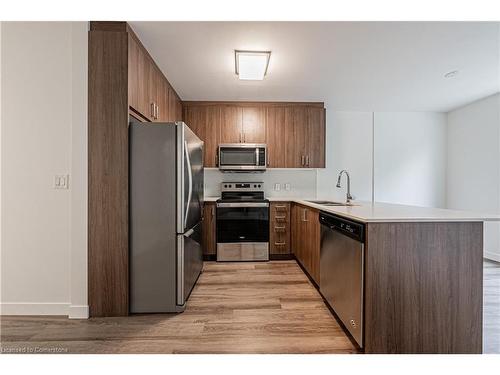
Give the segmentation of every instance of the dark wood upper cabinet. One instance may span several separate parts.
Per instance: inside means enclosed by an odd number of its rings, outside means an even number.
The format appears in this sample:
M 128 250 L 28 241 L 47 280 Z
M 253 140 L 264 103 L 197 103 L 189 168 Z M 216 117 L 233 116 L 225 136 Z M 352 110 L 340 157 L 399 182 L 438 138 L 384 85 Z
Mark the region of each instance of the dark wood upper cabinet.
M 306 131 L 307 135 L 305 149 L 305 156 L 306 158 L 305 163 L 307 168 L 325 168 L 325 139 L 326 135 L 325 118 L 325 108 L 309 107 L 307 110 L 307 129 Z
M 230 105 L 224 105 L 222 108 L 221 135 L 221 143 L 240 143 L 243 141 L 242 126 L 242 108 L 238 106 Z
M 202 105 L 198 106 L 187 106 L 185 109 L 184 121 L 199 138 L 204 141 L 204 167 L 217 167 L 217 162 L 216 158 L 218 145 L 220 141 L 221 111 L 220 106 L 209 106 Z
M 305 161 L 306 159 L 307 125 L 307 107 L 303 106 L 297 106 L 295 107 L 287 107 L 285 110 L 285 131 L 286 153 L 286 157 L 285 166 L 288 168 L 302 168 L 306 167 Z
M 268 148 L 268 168 L 323 168 L 325 164 L 325 111 L 322 103 L 278 103 L 192 102 L 184 102 L 185 121 L 205 142 L 205 167 L 216 167 L 217 146 L 221 143 L 266 143 Z M 204 113 L 203 116 L 195 114 L 200 111 Z
M 259 106 L 254 107 L 242 107 L 242 139 L 243 143 L 266 143 L 266 138 L 265 107 Z
M 268 159 L 268 167 L 275 168 L 286 166 L 286 153 L 285 155 L 286 146 L 285 133 L 286 135 L 285 112 L 285 107 L 266 107 L 266 132 Z
M 128 97 L 129 107 L 134 111 L 134 118 L 138 114 L 143 121 L 161 122 L 182 121 L 182 103 L 164 75 L 152 59 L 141 43 L 137 40 L 136 36 L 129 33 L 128 50 L 128 78 L 129 82 L 128 93 Z

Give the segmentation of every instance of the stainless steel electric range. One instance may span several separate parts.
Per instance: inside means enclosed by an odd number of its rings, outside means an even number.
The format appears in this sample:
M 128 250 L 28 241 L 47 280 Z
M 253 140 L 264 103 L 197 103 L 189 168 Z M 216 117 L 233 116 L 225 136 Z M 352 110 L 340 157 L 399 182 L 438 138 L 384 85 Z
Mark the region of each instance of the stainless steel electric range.
M 264 198 L 264 182 L 223 182 L 221 186 L 221 197 L 216 203 L 217 239 L 217 261 L 269 261 L 269 201 Z

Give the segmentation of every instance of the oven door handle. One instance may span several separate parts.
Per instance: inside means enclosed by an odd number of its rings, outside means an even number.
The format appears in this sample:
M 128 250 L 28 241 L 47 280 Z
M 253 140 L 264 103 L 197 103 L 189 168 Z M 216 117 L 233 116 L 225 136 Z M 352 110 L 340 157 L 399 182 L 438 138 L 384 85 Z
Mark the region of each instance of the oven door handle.
M 269 207 L 269 203 L 267 202 L 258 202 L 260 203 L 254 202 L 243 202 L 239 203 L 231 202 L 233 203 L 225 202 L 219 202 L 218 204 L 217 202 L 217 207 L 224 208 L 235 208 L 256 207 Z

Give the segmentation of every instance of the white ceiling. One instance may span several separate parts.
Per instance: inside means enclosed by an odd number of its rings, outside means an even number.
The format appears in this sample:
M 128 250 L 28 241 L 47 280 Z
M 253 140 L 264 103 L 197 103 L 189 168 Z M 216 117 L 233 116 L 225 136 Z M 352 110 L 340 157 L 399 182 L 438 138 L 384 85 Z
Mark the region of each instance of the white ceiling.
M 330 109 L 364 111 L 446 111 L 500 91 L 500 23 L 472 22 L 211 22 L 131 22 L 132 27 L 183 100 L 229 100 L 324 101 Z M 239 81 L 234 71 L 234 49 L 249 50 L 272 50 L 267 77 L 262 81 Z M 459 69 L 458 77 L 445 79 L 443 74 Z

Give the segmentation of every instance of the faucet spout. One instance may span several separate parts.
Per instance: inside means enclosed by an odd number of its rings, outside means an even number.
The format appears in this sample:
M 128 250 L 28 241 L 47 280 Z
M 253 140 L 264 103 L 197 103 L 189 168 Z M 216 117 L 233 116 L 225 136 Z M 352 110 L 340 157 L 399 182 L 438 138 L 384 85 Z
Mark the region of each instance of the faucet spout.
M 341 170 L 339 174 L 336 186 L 337 188 L 341 188 L 341 178 L 343 174 L 345 174 L 347 179 L 347 186 L 346 199 L 346 203 L 349 204 L 353 198 L 350 191 L 350 176 L 347 170 Z

